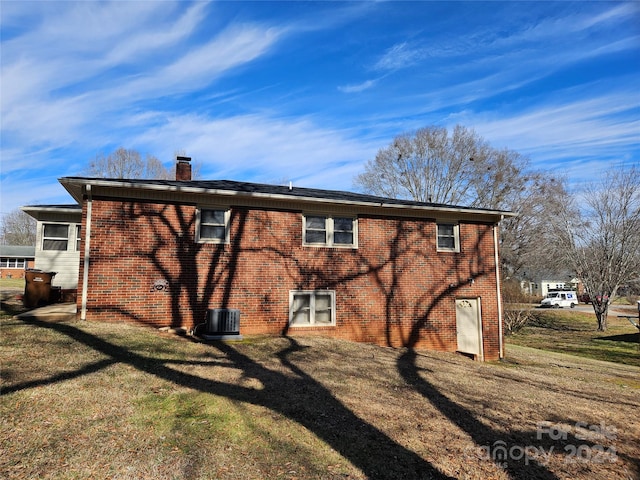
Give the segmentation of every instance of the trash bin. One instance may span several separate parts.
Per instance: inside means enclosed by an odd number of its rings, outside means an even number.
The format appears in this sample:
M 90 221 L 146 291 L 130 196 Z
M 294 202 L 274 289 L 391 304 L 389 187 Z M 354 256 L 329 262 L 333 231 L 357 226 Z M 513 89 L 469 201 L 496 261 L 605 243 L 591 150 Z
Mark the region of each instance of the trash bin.
M 23 300 L 25 307 L 30 308 L 34 308 L 46 305 L 51 303 L 52 289 L 51 283 L 57 272 L 45 272 L 38 270 L 30 269 L 25 272 L 25 290 Z

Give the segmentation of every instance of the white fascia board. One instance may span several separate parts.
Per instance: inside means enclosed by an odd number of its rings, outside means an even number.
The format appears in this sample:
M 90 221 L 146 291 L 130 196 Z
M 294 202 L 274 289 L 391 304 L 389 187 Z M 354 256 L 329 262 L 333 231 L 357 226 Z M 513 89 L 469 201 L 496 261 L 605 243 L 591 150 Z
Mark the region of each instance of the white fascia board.
M 44 212 L 67 213 L 71 214 L 76 213 L 81 213 L 82 208 L 79 204 L 77 208 L 68 207 L 44 206 L 31 205 L 33 206 L 24 206 L 19 208 L 26 213 L 33 212 Z

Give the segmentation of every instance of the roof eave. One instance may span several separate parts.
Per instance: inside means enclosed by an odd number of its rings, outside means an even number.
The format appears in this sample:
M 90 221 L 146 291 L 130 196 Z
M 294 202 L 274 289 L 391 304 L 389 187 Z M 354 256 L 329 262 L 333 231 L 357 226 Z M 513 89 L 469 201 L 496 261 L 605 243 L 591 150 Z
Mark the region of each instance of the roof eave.
M 26 213 L 31 212 L 45 212 L 68 213 L 72 213 L 75 211 L 81 211 L 82 207 L 79 205 L 75 209 L 71 204 L 67 207 L 61 206 L 50 206 L 44 205 L 42 206 L 36 205 L 21 206 L 20 209 Z
M 512 212 L 433 205 L 414 205 L 367 201 L 345 200 L 313 197 L 300 195 L 300 196 L 255 192 L 242 192 L 234 190 L 212 189 L 191 186 L 169 185 L 160 185 L 153 183 L 132 183 L 125 180 L 120 181 L 97 179 L 85 179 L 64 177 L 59 179 L 64 188 L 81 204 L 84 192 L 84 186 L 89 185 L 93 187 L 120 188 L 139 190 L 150 190 L 160 192 L 172 192 L 190 194 L 201 194 L 217 196 L 255 198 L 268 200 L 293 201 L 291 200 L 316 204 L 369 207 L 375 207 L 398 210 L 422 212 L 428 211 L 454 215 L 476 215 L 488 218 L 497 223 L 506 217 L 512 217 L 518 215 Z

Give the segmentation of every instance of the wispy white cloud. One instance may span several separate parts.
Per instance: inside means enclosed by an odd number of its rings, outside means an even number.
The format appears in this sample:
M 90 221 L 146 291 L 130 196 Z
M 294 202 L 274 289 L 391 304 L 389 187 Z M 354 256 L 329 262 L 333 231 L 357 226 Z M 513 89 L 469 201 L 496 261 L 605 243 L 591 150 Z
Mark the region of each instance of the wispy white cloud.
M 544 17 L 532 24 L 515 19 L 508 30 L 502 30 L 493 25 L 483 28 L 458 31 L 451 35 L 437 37 L 430 43 L 423 43 L 419 40 L 400 42 L 387 49 L 373 65 L 374 69 L 386 71 L 388 75 L 406 68 L 420 68 L 420 77 L 430 88 L 419 97 L 433 99 L 434 103 L 451 105 L 475 102 L 524 87 L 560 71 L 565 71 L 588 60 L 617 53 L 638 51 L 640 47 L 640 30 L 614 35 L 606 34 L 601 29 L 615 29 L 635 16 L 640 20 L 640 4 L 628 4 L 614 5 L 597 15 L 587 12 L 565 11 L 562 15 Z M 456 81 L 438 82 L 442 78 L 456 78 Z
M 509 24 L 511 29 L 505 30 L 491 25 L 483 29 L 470 32 L 468 36 L 452 39 L 453 43 L 464 44 L 468 47 L 466 54 L 480 51 L 505 52 L 515 52 L 519 49 L 537 48 L 541 52 L 551 52 L 567 49 L 580 54 L 576 61 L 591 55 L 599 55 L 591 50 L 591 46 L 608 42 L 606 30 L 619 28 L 623 24 L 640 15 L 640 6 L 634 2 L 604 5 L 605 9 L 596 14 L 590 9 L 577 11 L 573 8 L 559 9 L 558 15 L 529 16 L 525 13 L 519 13 Z
M 349 84 L 338 86 L 338 90 L 343 93 L 359 93 L 371 89 L 384 78 L 399 70 L 411 67 L 419 63 L 426 55 L 425 50 L 419 47 L 411 46 L 406 42 L 402 42 L 394 45 L 385 51 L 371 67 L 372 71 L 383 72 L 381 76 L 358 83 Z
M 412 66 L 419 62 L 426 56 L 423 48 L 412 46 L 405 42 L 394 45 L 383 54 L 374 65 L 373 68 L 377 70 L 390 71 L 398 70 Z
M 338 90 L 344 93 L 356 93 L 364 91 L 369 89 L 373 87 L 378 81 L 374 79 L 370 79 L 358 84 L 339 86 Z
M 590 177 L 596 172 L 637 156 L 640 150 L 640 121 L 637 114 L 640 108 L 640 93 L 632 91 L 607 92 L 587 99 L 567 90 L 565 101 L 556 98 L 522 112 L 514 112 L 510 115 L 501 114 L 499 119 L 488 115 L 467 115 L 463 121 L 473 125 L 481 135 L 495 145 L 516 150 L 530 157 L 535 167 L 546 168 L 550 165 L 565 165 L 564 174 L 569 175 L 576 181 Z
M 81 135 L 84 142 L 90 141 L 91 133 L 95 128 L 115 131 L 126 117 L 134 112 L 138 103 L 197 90 L 213 83 L 228 71 L 254 60 L 267 53 L 283 33 L 272 27 L 248 24 L 231 24 L 219 31 L 210 32 L 210 38 L 187 47 L 183 43 L 205 19 L 203 15 L 204 4 L 197 4 L 178 17 L 176 22 L 167 24 L 168 18 L 159 19 L 150 2 L 113 2 L 91 9 L 84 3 L 72 3 L 69 11 L 61 13 L 57 20 L 47 20 L 39 27 L 9 41 L 6 49 L 13 53 L 4 56 L 2 64 L 3 85 L 2 112 L 2 127 L 5 144 L 24 142 L 37 149 L 51 145 L 62 146 L 77 141 Z M 155 57 L 154 64 L 148 67 L 140 55 Z M 124 32 L 135 27 L 132 40 Z M 91 29 L 105 23 L 93 37 Z M 163 20 L 159 25 L 144 24 Z M 144 45 L 136 47 L 138 39 Z M 71 32 L 78 36 L 74 42 Z M 51 50 L 60 51 L 55 56 Z M 90 41 L 84 35 L 92 35 Z
M 186 150 L 195 160 L 204 162 L 205 176 L 212 178 L 240 179 L 245 178 L 264 183 L 277 178 L 287 178 L 299 182 L 311 177 L 316 178 L 322 173 L 325 178 L 332 177 L 332 183 L 346 190 L 351 186 L 351 177 L 344 177 L 336 172 L 345 170 L 355 171 L 368 155 L 372 155 L 380 146 L 363 140 L 356 140 L 347 132 L 319 126 L 310 118 L 282 119 L 256 114 L 251 114 L 216 119 L 195 115 L 172 116 L 164 124 L 153 131 L 149 130 L 135 138 L 135 143 L 141 145 L 152 144 L 167 152 L 171 152 L 178 145 Z
M 572 81 L 581 83 L 580 79 L 575 77 L 571 70 L 589 61 L 599 58 L 606 59 L 609 55 L 640 51 L 640 35 L 625 28 L 615 35 L 605 35 L 597 29 L 605 24 L 609 29 L 621 28 L 616 22 L 628 22 L 633 13 L 640 18 L 640 5 L 625 4 L 610 8 L 600 14 L 596 20 L 588 12 L 546 17 L 535 24 L 520 24 L 514 21 L 510 31 L 497 37 L 495 27 L 474 29 L 434 41 L 426 53 L 415 40 L 410 48 L 403 42 L 385 52 L 384 58 L 394 52 L 398 53 L 398 68 L 419 63 L 419 84 L 407 84 L 396 92 L 393 106 L 380 116 L 387 120 L 396 117 L 403 119 L 407 130 L 424 126 L 425 119 L 434 118 L 438 124 L 444 121 L 441 112 L 448 111 L 447 115 L 466 110 L 475 111 L 484 109 L 484 105 L 497 102 L 503 104 L 503 108 L 530 108 L 529 102 L 539 103 L 536 86 L 555 76 L 573 77 Z M 614 85 L 603 83 L 583 90 L 582 94 L 588 97 L 599 96 L 603 88 L 613 94 L 618 90 Z M 511 105 L 511 98 L 517 92 L 528 92 L 519 96 L 517 100 L 518 107 Z M 619 94 L 619 100 L 626 104 L 625 96 L 629 89 Z M 552 101 L 562 103 L 562 96 L 554 96 Z M 567 35 L 568 32 L 580 31 L 580 36 Z M 386 63 L 391 67 L 395 64 L 387 58 Z M 635 79 L 629 78 L 626 82 L 633 83 Z
M 10 7 L 8 13 L 2 15 L 3 38 L 1 118 L 3 135 L 2 154 L 2 191 L 4 210 L 10 201 L 8 195 L 18 204 L 32 201 L 27 192 L 12 188 L 10 178 L 25 185 L 26 175 L 49 171 L 49 176 L 44 181 L 56 186 L 56 177 L 80 172 L 68 172 L 66 166 L 77 163 L 77 155 L 85 155 L 85 162 L 94 154 L 117 145 L 130 146 L 139 131 L 153 130 L 167 114 L 154 112 L 143 104 L 163 98 L 195 91 L 214 83 L 229 71 L 252 62 L 270 52 L 284 33 L 274 26 L 243 22 L 220 22 L 216 29 L 207 15 L 210 5 L 199 1 L 185 8 L 182 2 L 45 2 L 35 4 L 34 14 Z M 60 192 L 60 188 L 52 187 L 51 192 Z M 38 194 L 45 198 L 44 188 Z
M 597 97 L 563 102 L 549 102 L 524 112 L 520 112 L 513 116 L 492 121 L 484 124 L 484 129 L 492 132 L 493 137 L 538 138 L 532 144 L 541 144 L 541 136 L 546 139 L 545 145 L 562 144 L 569 148 L 584 142 L 593 145 L 610 143 L 605 140 L 611 138 L 635 141 L 640 140 L 640 118 L 630 122 L 640 106 L 640 94 L 636 92 L 618 92 L 616 93 L 604 93 Z M 620 123 L 611 120 L 625 114 Z
M 587 30 L 591 29 L 595 26 L 604 25 L 611 25 L 615 28 L 618 23 L 633 18 L 637 20 L 640 16 L 640 5 L 636 2 L 625 2 L 621 3 L 612 3 L 612 7 L 607 9 L 600 13 L 595 15 L 581 15 L 573 23 L 576 29 L 583 30 Z
M 268 51 L 279 38 L 282 32 L 274 28 L 264 27 L 253 25 L 243 24 L 231 26 L 203 45 L 191 49 L 184 55 L 152 74 L 132 82 L 127 88 L 126 96 L 148 95 L 160 93 L 170 94 L 191 91 L 212 83 L 223 73 L 254 60 Z
M 51 202 L 58 188 L 55 177 L 80 173 L 79 167 L 95 154 L 123 146 L 154 154 L 167 162 L 179 148 L 203 163 L 203 176 L 267 182 L 286 178 L 298 185 L 347 189 L 363 164 L 398 133 L 431 124 L 463 124 L 475 129 L 493 144 L 522 151 L 534 161 L 593 166 L 592 159 L 638 158 L 638 94 L 631 86 L 638 76 L 625 66 L 625 75 L 595 72 L 602 61 L 640 51 L 640 32 L 630 26 L 630 18 L 638 18 L 640 6 L 635 2 L 596 5 L 535 3 L 525 11 L 500 2 L 488 13 L 473 3 L 415 3 L 408 9 L 393 2 L 354 2 L 338 7 L 310 2 L 297 5 L 296 11 L 260 3 L 239 7 L 234 2 L 50 2 L 4 2 L 2 12 L 2 202 L 33 203 L 33 194 Z M 459 19 L 449 11 L 463 12 L 464 22 Z M 588 80 L 579 78 L 578 71 L 591 75 Z M 433 9 L 447 18 L 431 15 Z
M 165 47 L 172 48 L 188 39 L 193 32 L 206 21 L 208 2 L 198 2 L 189 8 L 173 22 L 161 28 L 153 29 L 135 29 L 127 34 L 121 36 L 105 56 L 104 63 L 108 65 L 117 65 L 123 63 L 129 64 L 140 61 L 146 64 L 145 58 L 152 57 Z

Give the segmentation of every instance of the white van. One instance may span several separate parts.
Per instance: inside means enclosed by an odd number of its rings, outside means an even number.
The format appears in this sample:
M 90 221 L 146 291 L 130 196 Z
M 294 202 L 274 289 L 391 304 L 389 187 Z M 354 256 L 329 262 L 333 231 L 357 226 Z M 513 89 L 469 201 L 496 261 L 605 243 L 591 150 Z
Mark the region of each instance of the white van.
M 542 301 L 540 307 L 554 308 L 567 307 L 573 308 L 579 303 L 577 295 L 575 291 L 550 291 L 547 295 Z

